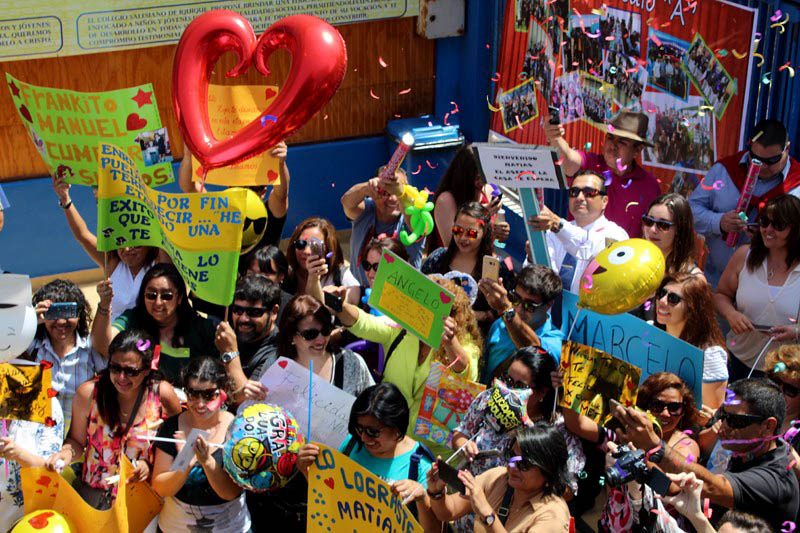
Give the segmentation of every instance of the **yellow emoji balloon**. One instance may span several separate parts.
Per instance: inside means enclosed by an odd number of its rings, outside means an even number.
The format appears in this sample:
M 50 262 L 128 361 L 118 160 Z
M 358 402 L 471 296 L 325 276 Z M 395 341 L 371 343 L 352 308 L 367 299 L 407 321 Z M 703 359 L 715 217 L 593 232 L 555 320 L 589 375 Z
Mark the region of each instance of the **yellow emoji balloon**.
M 659 248 L 649 241 L 642 239 L 631 239 L 615 243 L 598 254 L 589 264 L 583 274 L 580 285 L 578 306 L 603 314 L 610 315 L 627 312 L 641 304 L 656 291 L 665 273 L 665 259 Z

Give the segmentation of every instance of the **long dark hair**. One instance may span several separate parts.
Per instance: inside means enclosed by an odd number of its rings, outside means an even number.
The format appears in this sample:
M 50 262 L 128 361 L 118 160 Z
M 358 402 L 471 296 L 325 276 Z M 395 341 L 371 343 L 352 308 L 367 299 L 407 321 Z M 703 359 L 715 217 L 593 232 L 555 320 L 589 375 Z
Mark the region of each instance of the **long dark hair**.
M 786 262 L 787 268 L 791 268 L 794 263 L 800 258 L 800 199 L 788 194 L 784 194 L 768 201 L 764 207 L 760 210 L 759 217 L 766 216 L 773 220 L 777 220 L 786 224 L 791 228 L 787 240 L 787 251 Z M 767 257 L 768 251 L 765 245 L 760 231 L 756 231 L 752 240 L 746 264 L 749 271 L 753 272 L 760 267 Z
M 372 416 L 385 426 L 397 430 L 399 434 L 398 440 L 401 440 L 408 430 L 410 415 L 408 402 L 396 386 L 388 382 L 383 382 L 364 389 L 357 397 L 351 408 L 348 425 L 348 432 L 357 443 L 359 450 L 363 446 L 363 442 L 356 428 L 358 418 L 362 416 Z
M 181 381 L 183 388 L 187 387 L 190 380 L 211 382 L 221 390 L 230 390 L 231 381 L 224 365 L 220 359 L 205 356 L 201 357 L 190 358 L 188 365 L 183 368 L 181 372 Z
M 178 270 L 174 265 L 167 263 L 160 263 L 153 266 L 144 276 L 140 288 L 133 313 L 134 323 L 154 339 L 160 339 L 160 329 L 158 324 L 146 310 L 144 294 L 147 286 L 154 278 L 166 277 L 176 289 L 175 298 L 179 298 L 180 302 L 176 311 L 178 319 L 174 329 L 172 339 L 168 340 L 170 345 L 174 347 L 180 347 L 181 340 L 187 337 L 191 327 L 193 317 L 195 313 L 189 302 L 185 284 Z M 167 339 L 162 339 L 162 343 L 166 343 Z
M 698 348 L 703 349 L 713 346 L 725 346 L 724 339 L 714 313 L 708 311 L 714 308 L 713 295 L 710 286 L 702 277 L 684 272 L 680 272 L 666 275 L 659 286 L 663 289 L 668 284 L 680 284 L 683 291 L 683 299 L 686 309 L 685 324 L 679 338 Z
M 482 263 L 480 258 L 486 255 L 493 256 L 493 248 L 494 238 L 490 215 L 488 210 L 478 202 L 473 201 L 461 206 L 458 210 L 455 216 L 454 221 L 463 215 L 469 216 L 477 219 L 479 224 L 482 228 L 484 233 L 478 252 L 478 258 L 471 274 L 473 278 L 477 280 L 481 278 Z M 445 265 L 449 265 L 458 251 L 458 246 L 455 238 L 452 238 L 446 251 L 443 260 Z
M 565 438 L 556 427 L 540 420 L 532 426 L 520 428 L 517 433 L 516 441 L 520 448 L 522 457 L 526 459 L 538 467 L 547 481 L 543 488 L 543 495 L 548 496 L 561 496 L 569 485 L 570 475 L 567 466 L 569 454 Z
M 694 228 L 693 215 L 689 203 L 684 196 L 674 193 L 668 193 L 660 196 L 651 202 L 647 210 L 648 215 L 651 208 L 658 205 L 665 205 L 672 216 L 672 220 L 675 225 L 675 234 L 671 251 L 666 258 L 666 273 L 689 271 L 696 264 L 695 249 L 696 234 Z
M 294 335 L 298 332 L 298 325 L 301 320 L 308 316 L 312 316 L 323 325 L 333 326 L 333 316 L 330 311 L 317 300 L 309 295 L 298 295 L 288 301 L 282 313 L 278 327 L 278 353 L 287 358 L 294 359 L 297 357 L 297 353 L 296 348 L 293 342 Z
M 554 359 L 547 351 L 540 347 L 526 347 L 517 351 L 512 358 L 512 362 L 518 361 L 530 370 L 532 377 L 531 388 L 539 391 L 546 390 L 547 392 L 541 403 L 545 406 L 552 406 L 554 403 L 555 392 L 552 386 L 551 373 L 558 368 Z
M 152 338 L 143 331 L 132 329 L 128 329 L 116 335 L 110 344 L 108 352 L 110 362 L 113 358 L 114 354 L 132 352 L 138 353 L 141 358 L 141 368 L 144 368 L 145 378 L 142 382 L 141 387 L 147 388 L 155 381 L 159 380 L 160 376 L 157 372 L 150 369 L 153 356 L 153 351 L 156 345 Z M 98 375 L 96 398 L 98 412 L 102 418 L 115 435 L 122 435 L 122 424 L 128 422 L 120 420 L 119 413 L 120 408 L 118 396 L 118 392 L 111 381 L 109 368 L 105 368 Z
M 62 279 L 56 279 L 39 288 L 34 294 L 32 300 L 34 306 L 42 301 L 49 300 L 55 303 L 62 303 L 73 302 L 77 303 L 78 313 L 78 324 L 76 330 L 77 334 L 84 338 L 88 336 L 90 329 L 92 310 L 83 293 L 77 285 L 71 281 Z M 35 338 L 40 339 L 44 339 L 47 334 L 44 324 L 38 324 Z

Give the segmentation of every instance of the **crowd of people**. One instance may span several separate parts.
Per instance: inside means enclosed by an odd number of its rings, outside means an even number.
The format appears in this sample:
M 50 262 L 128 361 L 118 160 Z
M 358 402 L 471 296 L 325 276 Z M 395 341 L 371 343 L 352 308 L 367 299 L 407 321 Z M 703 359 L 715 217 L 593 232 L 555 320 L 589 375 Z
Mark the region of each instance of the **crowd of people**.
M 7 529 L 22 516 L 21 466 L 73 471 L 75 490 L 96 509 L 109 509 L 117 489 L 108 479 L 118 473 L 123 455 L 133 464 L 132 483 L 148 483 L 164 502 L 153 531 L 305 531 L 309 469 L 321 452 L 318 445 L 306 442 L 297 452 L 297 474 L 284 487 L 266 493 L 243 490 L 223 469 L 222 449 L 239 403 L 271 400 L 260 376 L 282 355 L 355 398 L 340 452 L 389 483 L 394 494 L 410 507 L 425 531 L 566 531 L 594 508 L 600 518 L 589 526 L 602 531 L 777 531 L 796 520 L 800 506 L 800 197 L 800 163 L 789 157 L 786 128 L 771 119 L 757 125 L 748 150 L 717 162 L 708 175 L 723 188 L 700 187 L 689 197 L 661 193 L 657 180 L 637 162 L 649 140 L 647 115 L 622 111 L 610 125 L 600 154 L 571 149 L 560 124 L 545 126 L 548 140 L 559 152 L 568 179 L 568 213 L 557 213 L 545 206 L 525 223 L 545 235 L 551 264 L 533 264 L 529 256 L 519 269 L 503 258 L 494 243 L 508 239 L 511 226 L 498 215 L 503 199 L 484 181 L 473 149 L 460 148 L 433 195 L 435 230 L 425 240 L 404 246 L 397 234 L 411 224 L 402 204 L 408 176 L 400 170 L 353 185 L 340 199 L 351 226 L 348 261 L 331 222 L 316 216 L 300 222 L 280 244 L 290 200 L 286 145 L 278 145 L 271 153 L 281 159 L 281 185 L 261 192 L 272 224 L 257 247 L 241 257 L 234 298 L 226 313 L 192 295 L 167 255 L 151 247 L 124 248 L 105 256 L 69 197 L 70 186 L 57 176 L 52 184 L 70 230 L 86 252 L 108 274 L 97 286 L 99 302 L 94 310 L 76 284 L 60 278 L 41 286 L 32 297 L 40 327 L 24 358 L 52 364 L 52 425 L 14 420 L 0 439 L 0 455 L 9 467 L 0 487 L 0 528 Z M 556 402 L 564 379 L 561 357 L 565 334 L 553 322 L 564 291 L 578 292 L 584 271 L 609 244 L 635 237 L 649 240 L 664 254 L 665 274 L 654 294 L 630 313 L 703 351 L 701 403 L 679 375 L 647 369 L 634 405 L 615 405 L 603 424 Z M 454 296 L 439 345 L 432 347 L 367 304 L 384 249 L 390 250 Z M 413 431 L 434 362 L 455 375 L 489 387 L 474 398 L 449 439 L 449 449 L 430 449 Z M 747 165 L 753 158 L 763 163 L 752 209 L 740 216 L 735 207 Z M 516 402 L 520 415 L 510 426 L 493 417 L 494 395 L 501 393 Z M 47 310 L 58 303 L 75 303 L 76 317 L 51 319 Z M 200 193 L 187 175 L 192 156 L 185 156 L 179 182 L 186 193 Z M 186 468 L 172 470 L 173 459 L 189 444 L 195 451 Z M 499 260 L 499 277 L 484 277 L 485 257 Z M 724 246 L 727 234 L 739 233 L 738 248 Z M 185 441 L 194 428 L 205 432 L 193 442 Z

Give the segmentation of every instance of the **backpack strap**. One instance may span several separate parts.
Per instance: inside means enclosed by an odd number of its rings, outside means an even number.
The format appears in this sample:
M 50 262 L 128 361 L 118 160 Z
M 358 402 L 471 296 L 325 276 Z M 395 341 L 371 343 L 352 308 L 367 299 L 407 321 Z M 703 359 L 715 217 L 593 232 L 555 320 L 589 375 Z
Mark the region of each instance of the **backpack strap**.
M 514 493 L 514 489 L 510 486 L 508 486 L 505 493 L 501 504 L 497 511 L 497 515 L 499 516 L 501 524 L 504 525 L 506 524 L 509 514 L 510 507 Z

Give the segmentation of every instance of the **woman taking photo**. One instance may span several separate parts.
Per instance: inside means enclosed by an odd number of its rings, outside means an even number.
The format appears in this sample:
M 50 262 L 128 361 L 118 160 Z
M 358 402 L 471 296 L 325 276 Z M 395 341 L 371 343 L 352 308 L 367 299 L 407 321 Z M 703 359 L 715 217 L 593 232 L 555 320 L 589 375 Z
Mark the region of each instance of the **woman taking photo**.
M 451 521 L 472 512 L 475 516 L 475 533 L 498 532 L 524 533 L 536 531 L 568 531 L 571 517 L 566 502 L 562 496 L 568 485 L 568 474 L 567 470 L 568 450 L 566 442 L 560 430 L 541 421 L 518 431 L 512 457 L 507 462 L 507 466 L 499 466 L 476 476 L 464 469 L 457 475 L 465 487 L 465 494 L 446 494 L 446 484 L 439 478 L 438 469 L 435 464 L 428 473 L 428 486 L 427 493 L 434 515 L 441 521 Z
M 746 377 L 752 370 L 763 374 L 763 352 L 769 348 L 774 349 L 781 345 L 800 341 L 800 327 L 797 322 L 800 311 L 800 199 L 790 195 L 783 195 L 768 201 L 758 216 L 759 229 L 754 235 L 750 244 L 738 248 L 725 268 L 714 296 L 717 310 L 732 327 L 727 337 L 727 346 L 732 355 L 729 366 L 731 382 Z
M 81 470 L 74 487 L 86 501 L 98 509 L 109 509 L 116 492 L 116 485 L 109 485 L 106 479 L 118 472 L 121 455 L 126 455 L 135 467 L 131 481 L 146 481 L 149 477 L 154 451 L 147 437 L 154 436 L 162 418 L 180 413 L 180 403 L 171 385 L 159 379 L 157 372 L 151 369 L 154 344 L 143 332 L 128 330 L 116 336 L 109 347 L 109 365 L 96 379 L 84 383 L 79 387 L 73 403 L 72 421 L 68 435 L 60 451 L 47 458 L 46 465 L 50 470 L 59 470 L 81 456 L 85 457 Z
M 174 264 L 160 263 L 150 269 L 144 278 L 134 308 L 125 312 L 111 323 L 108 310 L 113 294 L 113 286 L 110 280 L 100 281 L 97 291 L 100 296 L 97 316 L 92 328 L 93 343 L 101 354 L 107 353 L 109 343 L 119 332 L 129 329 L 141 329 L 161 344 L 161 354 L 158 368 L 171 383 L 178 383 L 182 366 L 188 364 L 188 358 L 208 355 L 217 356 L 217 351 L 214 341 L 216 329 L 213 321 L 202 317 L 193 310 L 187 297 L 185 284 Z
M 223 409 L 229 380 L 224 365 L 217 359 L 203 357 L 192 359 L 182 373 L 182 385 L 188 397 L 187 410 L 166 420 L 159 429 L 158 436 L 184 441 L 194 428 L 208 432 L 206 437 L 201 435 L 192 443 L 157 442 L 153 470 L 152 487 L 165 501 L 158 520 L 159 530 L 165 533 L 193 531 L 201 527 L 205 531 L 240 533 L 250 531 L 250 519 L 243 491 L 223 469 L 222 445 L 225 441 L 227 429 L 235 417 Z M 194 456 L 184 470 L 173 471 L 170 466 L 182 448 L 187 445 L 194 446 Z

